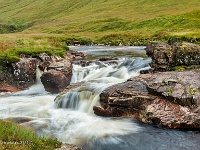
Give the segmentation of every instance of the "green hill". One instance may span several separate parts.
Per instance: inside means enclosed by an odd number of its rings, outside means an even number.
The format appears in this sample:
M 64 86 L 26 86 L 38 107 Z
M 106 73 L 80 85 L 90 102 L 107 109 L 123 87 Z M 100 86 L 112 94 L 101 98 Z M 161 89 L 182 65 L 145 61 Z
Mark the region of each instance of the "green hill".
M 200 38 L 200 0 L 167 0 L 163 1 L 157 0 L 83 0 L 10 0 L 0 0 L 0 33 L 17 32 L 36 34 L 41 33 L 50 35 L 53 34 L 58 34 L 66 36 L 77 36 L 103 40 L 110 39 L 116 39 L 133 38 L 137 37 L 142 38 L 163 37 L 176 35 L 186 38 Z

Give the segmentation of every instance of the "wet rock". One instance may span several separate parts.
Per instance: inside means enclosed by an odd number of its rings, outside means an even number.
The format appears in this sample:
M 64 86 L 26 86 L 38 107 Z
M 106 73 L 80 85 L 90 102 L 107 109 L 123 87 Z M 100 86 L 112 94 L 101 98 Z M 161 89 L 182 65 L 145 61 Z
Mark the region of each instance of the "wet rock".
M 81 60 L 82 61 L 78 61 L 78 62 L 74 64 L 78 64 L 82 66 L 83 67 L 89 66 L 89 65 L 93 63 L 93 61 Z
M 15 86 L 10 85 L 3 83 L 1 83 L 0 86 L 0 92 L 17 92 L 22 90 L 24 90 Z
M 71 79 L 72 73 L 72 65 L 71 58 L 66 56 L 65 58 L 61 58 L 60 56 L 49 56 L 45 53 L 41 53 L 38 57 L 34 58 L 27 58 L 23 55 L 19 55 L 21 56 L 20 61 L 16 63 L 8 64 L 7 68 L 9 69 L 5 70 L 1 70 L 0 73 L 0 84 L 1 86 L 0 91 L 3 92 L 15 92 L 21 90 L 26 89 L 34 84 L 36 80 L 36 72 L 38 67 L 40 70 L 45 71 L 54 70 L 59 72 L 64 75 L 63 78 L 65 75 L 65 81 L 62 83 L 60 79 L 60 86 L 57 87 L 62 87 L 63 88 L 65 82 L 66 86 L 64 87 L 68 86 Z M 50 84 L 48 84 L 52 86 L 54 85 Z M 52 79 L 56 79 L 54 78 L 51 79 L 52 82 Z M 55 83 L 57 83 L 58 84 L 56 80 Z M 44 83 L 46 86 L 47 84 Z M 42 80 L 45 81 L 47 80 Z
M 1 92 L 15 92 L 20 90 L 25 89 L 29 87 L 34 84 L 36 79 L 36 75 L 37 65 L 39 64 L 39 60 L 38 60 L 35 58 L 28 58 L 22 57 L 24 58 L 20 58 L 20 61 L 16 63 L 8 64 L 7 69 L 1 70 L 0 73 L 0 78 Z
M 0 71 L 1 76 L 0 81 L 1 89 L 0 91 L 3 92 L 14 92 L 25 89 L 29 87 L 35 83 L 36 79 L 36 75 L 37 65 L 38 65 L 40 61 L 35 58 L 21 58 L 19 62 L 10 64 L 7 70 Z
M 11 118 L 7 118 L 3 120 L 8 121 L 20 124 L 23 123 L 25 123 L 33 120 L 33 118 L 23 117 L 9 117 Z
M 143 74 L 137 77 L 130 79 L 126 82 L 111 86 L 104 90 L 100 95 L 100 102 L 101 106 L 94 106 L 93 110 L 96 115 L 108 117 L 122 117 L 120 116 L 132 117 L 146 123 L 150 123 L 158 125 L 169 128 L 200 129 L 200 118 L 198 112 L 200 96 L 199 90 L 193 90 L 194 93 L 191 95 L 184 95 L 187 96 L 192 97 L 192 101 L 186 101 L 187 97 L 183 97 L 182 89 L 189 91 L 188 87 L 191 87 L 199 89 L 199 78 L 200 76 L 199 71 L 196 72 L 189 71 L 185 72 L 168 72 L 152 74 Z M 173 88 L 175 90 L 170 93 L 170 98 L 167 96 L 165 91 L 169 88 Z
M 41 77 L 42 84 L 44 85 L 45 90 L 49 92 L 56 93 L 63 91 L 70 83 L 72 75 L 72 62 L 70 60 L 66 59 L 62 59 L 58 60 L 58 58 L 55 62 L 55 60 L 50 63 L 47 68 L 47 72 L 44 72 Z
M 66 87 L 65 90 L 64 90 L 58 94 L 54 100 L 57 108 L 76 108 L 76 107 L 79 102 L 80 98 L 80 94 L 81 92 L 85 93 L 87 90 L 87 93 L 93 93 L 93 88 L 88 87 L 87 83 L 85 82 L 76 82 L 78 83 L 74 83 Z M 66 102 L 66 97 L 69 101 Z M 75 96 L 73 93 L 75 92 L 76 93 Z M 67 95 L 69 94 L 70 96 L 68 97 Z M 76 97 L 71 96 L 73 95 Z
M 102 58 L 99 58 L 99 61 L 107 61 L 114 60 L 118 60 L 118 58 L 116 57 L 106 57 Z
M 71 58 L 73 60 L 81 60 L 85 58 L 86 56 L 87 55 L 81 52 L 75 51 L 68 51 L 67 56 Z
M 182 71 L 162 72 L 146 74 L 141 75 L 137 78 L 144 82 L 149 93 L 153 95 L 157 95 L 161 96 L 174 103 L 180 104 L 180 105 L 189 107 L 190 108 L 197 108 L 200 104 L 200 74 L 199 70 L 195 70 L 191 71 Z
M 62 144 L 61 148 L 57 148 L 54 150 L 81 150 L 83 149 L 75 145 L 69 144 Z
M 68 77 L 65 72 L 64 74 L 62 71 L 53 70 L 49 70 L 48 72 L 43 73 L 42 77 L 41 75 L 41 80 L 44 86 L 45 90 L 49 92 L 56 93 L 63 91 L 70 83 L 71 78 L 70 74 Z
M 80 60 L 82 61 L 74 62 L 74 64 L 78 64 L 82 66 L 83 67 L 90 66 L 88 65 L 94 64 L 98 65 L 100 67 L 106 67 L 108 65 L 114 64 L 118 64 L 118 61 L 116 60 L 111 60 L 105 61 L 95 60 L 91 61 L 85 60 Z
M 188 66 L 195 65 L 200 65 L 200 46 L 192 43 L 188 43 L 184 42 L 180 43 L 175 43 L 172 45 L 162 42 L 152 42 L 146 45 L 146 53 L 150 58 L 151 56 L 152 60 L 151 67 L 155 70 L 161 71 L 165 71 L 174 70 L 173 66 L 179 66 L 184 65 Z
M 72 64 L 70 60 L 65 59 L 61 59 L 63 60 L 54 61 L 53 60 L 47 68 L 47 70 L 52 70 L 61 71 L 67 74 L 69 72 L 71 72 L 72 68 Z
M 29 87 L 29 86 L 34 84 L 36 79 L 36 74 L 37 64 L 40 62 L 35 58 L 25 58 L 21 59 L 18 63 L 13 63 L 11 69 L 13 76 L 14 81 L 16 81 L 18 87 L 26 88 Z

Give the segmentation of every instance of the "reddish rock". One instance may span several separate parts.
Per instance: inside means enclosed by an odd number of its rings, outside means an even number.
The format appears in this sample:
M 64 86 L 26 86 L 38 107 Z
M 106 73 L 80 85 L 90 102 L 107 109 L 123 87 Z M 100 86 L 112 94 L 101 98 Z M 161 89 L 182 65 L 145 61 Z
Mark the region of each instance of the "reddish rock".
M 145 83 L 147 89 L 150 94 L 157 95 L 161 96 L 174 103 L 175 103 L 192 108 L 197 108 L 200 104 L 200 70 L 195 70 L 191 71 L 182 71 L 162 72 L 146 74 L 143 74 L 138 77 L 138 80 L 144 81 L 142 82 Z
M 70 84 L 71 78 L 68 78 L 62 71 L 50 70 L 50 71 L 43 73 L 43 76 L 42 74 L 41 80 L 43 84 L 46 91 L 54 93 L 57 93 L 62 91 Z
M 5 84 L 0 84 L 0 92 L 17 92 L 22 90 L 24 89 L 18 88 L 15 86 L 13 86 Z
M 43 74 L 41 77 L 42 84 L 44 85 L 45 90 L 49 92 L 56 93 L 63 91 L 70 83 L 72 75 L 72 64 L 70 60 L 66 59 L 62 59 L 60 60 L 51 62 L 49 66 L 47 68 L 48 71 L 44 73 Z
M 199 81 L 200 74 L 197 70 L 196 72 L 188 71 L 186 72 L 167 72 L 152 74 L 143 74 L 137 77 L 131 79 L 126 82 L 111 86 L 103 91 L 100 95 L 100 102 L 101 106 L 94 106 L 94 112 L 96 115 L 110 117 L 117 117 L 126 116 L 135 118 L 143 122 L 148 123 L 156 124 L 164 127 L 171 128 L 197 129 L 200 129 L 200 117 L 198 112 L 199 110 L 200 104 L 198 103 L 199 99 L 199 90 L 192 91 L 196 93 L 191 96 L 193 99 L 193 101 L 185 101 L 185 97 L 179 97 L 182 93 L 182 89 L 188 89 L 182 87 L 193 87 L 197 86 L 198 90 L 200 86 Z M 174 90 L 171 94 L 172 99 L 162 94 L 166 93 L 165 90 L 172 87 L 173 86 Z M 166 79 L 168 84 L 165 84 L 165 80 L 162 79 Z M 174 82 L 178 80 L 180 82 Z

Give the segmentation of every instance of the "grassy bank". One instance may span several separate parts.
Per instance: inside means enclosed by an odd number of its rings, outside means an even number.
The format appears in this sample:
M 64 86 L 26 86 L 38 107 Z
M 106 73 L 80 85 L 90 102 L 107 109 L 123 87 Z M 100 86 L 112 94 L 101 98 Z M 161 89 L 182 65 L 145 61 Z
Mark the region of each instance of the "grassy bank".
M 56 148 L 62 147 L 61 146 L 61 142 L 57 142 L 59 141 L 53 139 L 39 138 L 38 137 L 34 132 L 19 126 L 19 125 L 9 122 L 7 122 L 0 120 L 0 147 L 1 149 L 10 150 L 53 150 Z
M 68 50 L 68 47 L 67 47 L 65 42 L 60 38 L 50 37 L 46 38 L 42 37 L 37 37 L 29 38 L 23 37 L 25 38 L 21 38 L 7 39 L 6 37 L 6 40 L 1 38 L 0 43 L 0 63 L 1 65 L 5 65 L 7 63 L 11 63 L 19 61 L 20 55 L 22 55 L 22 54 L 29 57 L 37 57 L 39 54 L 44 52 L 48 54 L 49 55 L 54 55 L 64 57 L 65 53 L 66 55 L 66 50 Z

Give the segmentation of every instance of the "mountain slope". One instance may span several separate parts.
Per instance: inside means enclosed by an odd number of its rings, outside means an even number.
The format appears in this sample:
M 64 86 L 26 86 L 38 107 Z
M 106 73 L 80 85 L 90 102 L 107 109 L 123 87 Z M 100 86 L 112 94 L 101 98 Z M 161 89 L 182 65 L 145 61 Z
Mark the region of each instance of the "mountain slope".
M 0 24 L 23 26 L 25 30 L 24 33 L 41 33 L 41 32 L 50 34 L 54 33 L 58 34 L 75 35 L 93 38 L 105 36 L 116 33 L 121 34 L 130 34 L 135 35 L 150 36 L 160 32 L 170 32 L 170 34 L 193 34 L 196 36 L 200 31 L 200 0 L 194 0 L 190 1 L 186 0 L 180 0 L 176 1 L 172 0 L 167 0 L 163 1 L 157 0 L 84 0 L 32 0 L 0 0 Z

